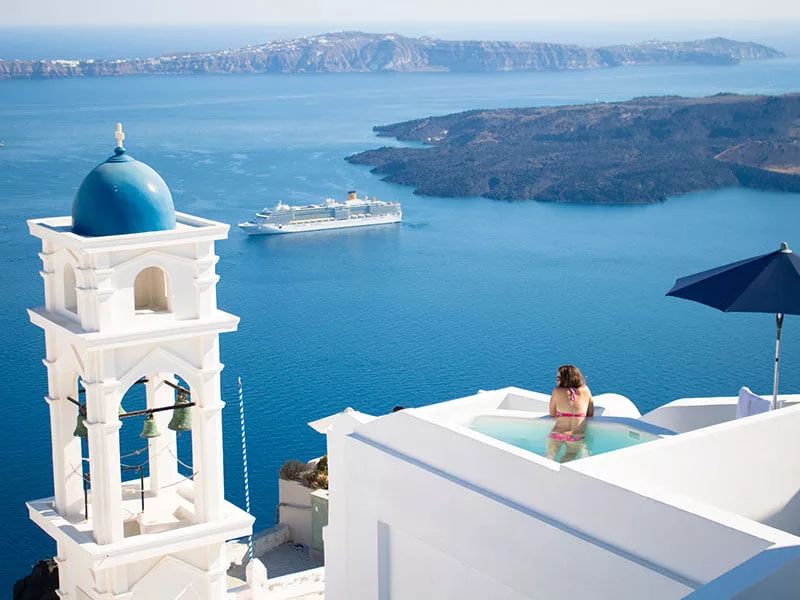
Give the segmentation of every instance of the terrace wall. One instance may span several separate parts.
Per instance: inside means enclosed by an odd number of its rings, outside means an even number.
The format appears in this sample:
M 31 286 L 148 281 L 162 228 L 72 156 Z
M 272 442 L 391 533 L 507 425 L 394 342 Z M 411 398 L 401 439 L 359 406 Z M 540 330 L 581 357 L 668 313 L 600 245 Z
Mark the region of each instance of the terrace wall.
M 330 476 L 340 479 L 347 501 L 345 513 L 335 511 L 336 493 L 331 496 L 331 533 L 340 536 L 348 557 L 341 596 L 330 595 L 329 600 L 440 598 L 516 600 L 520 598 L 561 596 L 567 588 L 571 597 L 614 598 L 681 598 L 772 545 L 771 540 L 697 514 L 533 455 L 459 427 L 447 427 L 415 417 L 411 410 L 374 420 L 343 440 L 341 471 Z
M 734 420 L 736 416 L 738 397 L 687 398 L 676 400 L 657 408 L 641 417 L 643 421 L 669 429 L 678 433 L 682 433 Z M 779 400 L 787 407 L 800 403 L 800 395 L 788 395 L 779 395 Z M 771 399 L 771 395 L 761 395 L 767 399 Z
M 800 405 L 720 424 L 615 453 L 596 457 L 580 467 L 584 471 L 603 478 L 636 482 L 637 485 L 655 487 L 685 496 L 796 535 L 800 535 L 800 434 Z

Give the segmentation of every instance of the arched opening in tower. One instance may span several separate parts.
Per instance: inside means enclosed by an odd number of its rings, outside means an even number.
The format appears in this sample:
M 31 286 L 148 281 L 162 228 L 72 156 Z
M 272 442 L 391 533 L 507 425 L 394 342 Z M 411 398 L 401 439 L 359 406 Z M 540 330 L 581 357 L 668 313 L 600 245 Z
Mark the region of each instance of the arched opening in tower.
M 134 288 L 135 310 L 138 314 L 158 312 L 171 312 L 171 300 L 172 292 L 169 277 L 163 269 L 155 266 L 151 266 L 142 270 L 137 276 L 134 282 Z
M 67 263 L 64 267 L 63 274 L 64 300 L 64 306 L 67 311 L 77 314 L 77 290 L 76 277 L 72 265 Z
M 195 473 L 192 466 L 192 407 L 183 405 L 191 402 L 190 386 L 182 379 L 169 373 L 157 373 L 141 378 L 124 393 L 119 409 L 122 426 L 119 431 L 122 490 L 123 526 L 125 537 L 166 530 L 190 524 L 193 520 L 193 502 L 188 501 Z

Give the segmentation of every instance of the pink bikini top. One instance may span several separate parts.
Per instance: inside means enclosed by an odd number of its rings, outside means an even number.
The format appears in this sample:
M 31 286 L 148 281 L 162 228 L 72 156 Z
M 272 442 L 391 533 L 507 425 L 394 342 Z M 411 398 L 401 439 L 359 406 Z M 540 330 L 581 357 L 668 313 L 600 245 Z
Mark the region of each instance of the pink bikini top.
M 556 417 L 587 417 L 586 413 L 563 413 L 559 411 L 556 411 Z M 574 406 L 575 404 L 575 395 L 576 393 L 575 388 L 570 387 L 569 390 L 570 400 L 570 404 Z

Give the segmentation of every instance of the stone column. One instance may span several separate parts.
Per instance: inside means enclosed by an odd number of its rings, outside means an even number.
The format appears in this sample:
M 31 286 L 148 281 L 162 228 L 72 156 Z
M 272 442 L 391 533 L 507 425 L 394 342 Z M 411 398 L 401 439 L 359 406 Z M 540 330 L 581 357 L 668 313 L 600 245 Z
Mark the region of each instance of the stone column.
M 110 266 L 109 257 L 107 253 L 92 254 L 86 262 L 76 274 L 78 282 L 78 298 L 79 312 L 83 330 L 88 331 L 113 330 L 119 323 L 119 318 L 123 316 L 117 314 L 113 300 L 116 291 L 112 278 L 115 270 Z
M 167 427 L 172 417 L 172 411 L 161 411 L 153 414 L 161 435 L 148 441 L 149 470 L 150 476 L 150 490 L 155 495 L 162 493 L 174 493 L 177 486 L 173 485 L 178 481 L 178 475 L 176 433 Z M 171 373 L 158 373 L 149 377 L 146 386 L 147 408 L 156 408 L 173 406 L 175 401 L 175 391 L 165 381 L 177 382 Z
M 210 316 L 217 310 L 216 295 L 216 285 L 220 278 L 215 272 L 215 266 L 220 258 L 214 252 L 214 242 L 196 244 L 196 251 L 195 264 L 196 272 L 194 281 L 196 293 L 195 301 L 197 308 L 197 318 L 206 318 Z
M 206 568 L 208 580 L 208 596 L 209 600 L 224 600 L 228 598 L 227 589 L 227 569 L 229 564 L 226 558 L 225 542 L 220 542 L 211 545 L 206 548 Z
M 55 507 L 57 512 L 66 518 L 79 519 L 83 511 L 83 484 L 82 473 L 81 440 L 73 435 L 77 419 L 78 408 L 66 399 L 68 395 L 77 399 L 77 374 L 60 372 L 55 361 L 47 358 L 44 362 L 48 371 L 48 395 L 45 399 L 49 403 L 51 433 Z M 53 334 L 48 333 L 46 337 L 48 357 L 53 357 L 56 353 L 54 348 L 56 341 Z
M 68 559 L 67 550 L 63 543 L 57 543 L 57 554 L 54 559 L 58 567 L 58 575 L 59 585 L 57 593 L 60 600 L 74 600 L 75 596 L 75 574 L 74 570 L 78 566 Z
M 45 308 L 49 311 L 54 312 L 57 307 L 57 276 L 55 270 L 55 249 L 51 241 L 42 240 L 42 251 L 38 254 L 43 266 L 39 273 L 44 282 L 44 292 Z
M 86 390 L 87 422 L 91 482 L 90 511 L 95 542 L 102 545 L 124 540 L 122 509 L 119 430 L 121 426 L 118 416 L 118 406 L 121 399 L 117 379 L 107 379 L 103 381 L 83 381 Z
M 200 522 L 214 521 L 221 518 L 224 499 L 223 457 L 222 442 L 222 417 L 221 412 L 224 405 L 221 399 L 220 376 L 222 366 L 219 362 L 218 338 L 215 334 L 198 341 L 202 351 L 202 368 L 199 374 L 198 381 L 191 389 L 192 398 L 196 405 L 192 408 L 193 414 L 192 443 L 193 467 L 196 473 L 194 489 L 196 513 Z

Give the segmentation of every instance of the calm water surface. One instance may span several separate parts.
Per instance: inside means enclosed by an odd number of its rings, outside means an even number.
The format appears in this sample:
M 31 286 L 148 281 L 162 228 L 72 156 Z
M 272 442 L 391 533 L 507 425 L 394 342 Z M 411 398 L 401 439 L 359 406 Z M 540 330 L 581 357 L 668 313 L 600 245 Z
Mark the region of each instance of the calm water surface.
M 501 441 L 545 457 L 561 462 L 590 457 L 659 439 L 659 434 L 634 429 L 626 423 L 600 417 L 586 420 L 583 433 L 585 439 L 578 441 L 561 442 L 550 440 L 549 436 L 554 430 L 558 419 L 543 417 L 534 419 L 484 415 L 480 415 L 473 420 L 468 428 Z
M 324 452 L 324 440 L 305 423 L 349 406 L 378 415 L 397 405 L 419 406 L 509 384 L 548 392 L 558 364 L 571 361 L 582 367 L 594 392 L 618 392 L 631 398 L 643 412 L 678 397 L 735 394 L 742 384 L 764 393 L 771 389 L 774 318 L 768 315 L 725 315 L 692 303 L 663 297 L 676 277 L 776 248 L 783 239 L 800 248 L 800 196 L 738 189 L 691 194 L 646 207 L 556 205 L 419 197 L 342 161 L 347 154 L 388 143 L 372 136 L 372 125 L 467 109 L 589 102 L 663 94 L 703 95 L 723 92 L 779 93 L 800 90 L 800 62 L 790 58 L 731 67 L 634 68 L 580 73 L 323 75 L 311 76 L 164 77 L 0 82 L 0 235 L 4 265 L 0 309 L 0 366 L 5 381 L 2 514 L 6 515 L 0 558 L 0 589 L 6 590 L 38 558 L 54 553 L 50 540 L 28 521 L 24 501 L 51 494 L 50 449 L 42 332 L 27 322 L 25 308 L 43 303 L 37 240 L 27 235 L 26 218 L 69 214 L 73 194 L 85 174 L 113 151 L 113 123 L 124 122 L 129 152 L 157 169 L 169 184 L 179 210 L 230 223 L 250 218 L 263 204 L 311 202 L 352 189 L 404 203 L 403 226 L 250 239 L 234 228 L 229 240 L 219 243 L 219 306 L 242 317 L 239 333 L 223 336 L 227 497 L 243 504 L 235 380 L 245 380 L 253 504 L 259 527 L 271 526 L 277 497 L 277 469 L 288 458 L 309 458 Z M 800 391 L 800 322 L 791 317 L 786 321 L 782 384 L 785 391 Z M 123 430 L 127 450 L 138 448 L 138 422 Z

